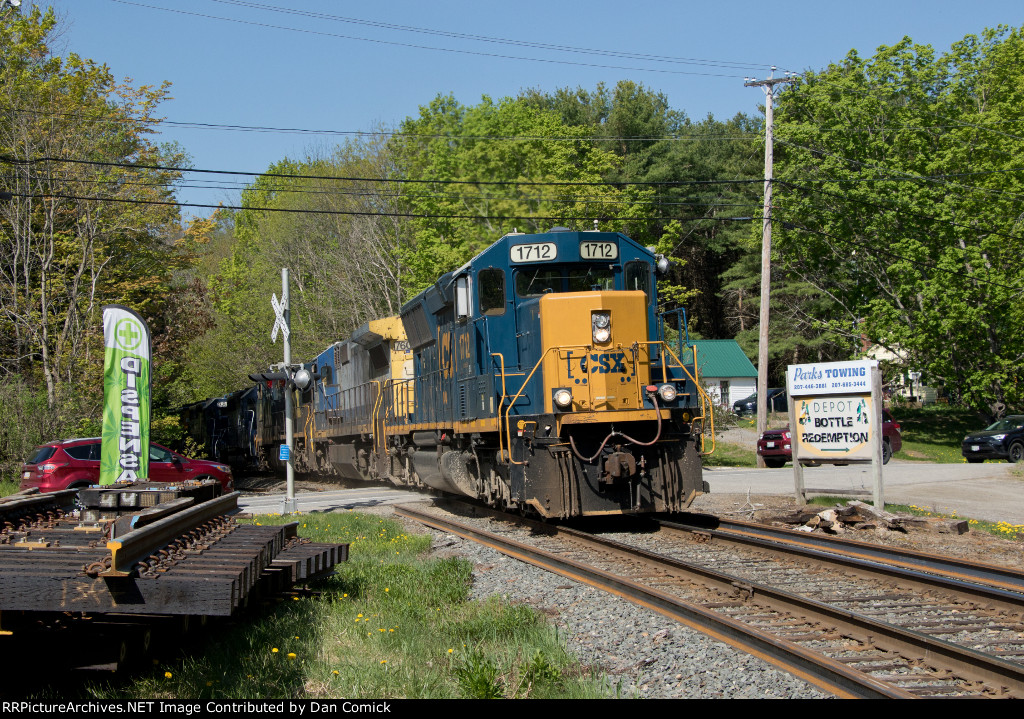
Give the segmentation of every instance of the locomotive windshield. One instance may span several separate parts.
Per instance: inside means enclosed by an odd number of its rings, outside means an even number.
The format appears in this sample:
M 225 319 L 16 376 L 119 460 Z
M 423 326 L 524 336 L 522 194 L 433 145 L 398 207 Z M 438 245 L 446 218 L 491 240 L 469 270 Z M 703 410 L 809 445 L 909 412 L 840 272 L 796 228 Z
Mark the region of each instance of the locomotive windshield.
M 612 290 L 615 286 L 615 272 L 607 265 L 573 265 L 566 268 L 539 267 L 535 269 L 523 268 L 516 272 L 515 286 L 517 295 L 524 298 L 540 296 L 546 292 L 571 292 L 588 291 L 593 289 Z

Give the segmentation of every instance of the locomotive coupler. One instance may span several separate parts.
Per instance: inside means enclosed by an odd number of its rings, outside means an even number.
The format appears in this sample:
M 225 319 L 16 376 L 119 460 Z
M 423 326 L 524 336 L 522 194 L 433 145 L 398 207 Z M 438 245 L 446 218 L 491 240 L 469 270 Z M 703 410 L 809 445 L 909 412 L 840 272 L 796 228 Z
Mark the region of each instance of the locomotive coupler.
M 606 484 L 613 484 L 621 479 L 631 477 L 637 473 L 637 464 L 635 459 L 631 453 L 621 451 L 621 447 L 616 447 L 616 451 L 606 457 L 604 463 L 604 470 L 601 477 L 602 482 Z

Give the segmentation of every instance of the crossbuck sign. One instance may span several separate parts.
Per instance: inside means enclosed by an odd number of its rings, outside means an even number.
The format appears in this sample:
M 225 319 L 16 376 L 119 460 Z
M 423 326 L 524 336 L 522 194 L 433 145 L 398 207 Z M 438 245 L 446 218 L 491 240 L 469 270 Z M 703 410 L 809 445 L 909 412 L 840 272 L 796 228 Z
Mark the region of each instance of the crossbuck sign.
M 286 308 L 283 303 L 279 301 L 275 292 L 272 296 L 272 304 L 276 317 L 275 323 L 271 334 L 272 342 L 276 344 L 277 334 L 280 329 L 283 333 L 284 338 L 287 342 L 290 336 L 290 331 L 287 323 L 285 319 L 285 314 Z

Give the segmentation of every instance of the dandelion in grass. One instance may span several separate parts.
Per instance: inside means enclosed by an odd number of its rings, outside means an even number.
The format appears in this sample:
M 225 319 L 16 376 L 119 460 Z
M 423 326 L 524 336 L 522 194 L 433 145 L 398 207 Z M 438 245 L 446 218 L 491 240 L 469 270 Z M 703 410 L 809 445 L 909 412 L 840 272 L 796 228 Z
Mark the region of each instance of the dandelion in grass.
M 279 653 L 279 649 L 275 647 L 271 649 L 271 653 Z
M 166 679 L 171 679 L 173 675 L 172 674 L 171 672 L 167 671 L 164 675 Z
M 340 675 L 338 670 L 334 670 L 333 669 L 332 674 L 336 676 Z
M 293 652 L 286 654 L 287 659 L 294 661 L 297 657 L 297 654 Z

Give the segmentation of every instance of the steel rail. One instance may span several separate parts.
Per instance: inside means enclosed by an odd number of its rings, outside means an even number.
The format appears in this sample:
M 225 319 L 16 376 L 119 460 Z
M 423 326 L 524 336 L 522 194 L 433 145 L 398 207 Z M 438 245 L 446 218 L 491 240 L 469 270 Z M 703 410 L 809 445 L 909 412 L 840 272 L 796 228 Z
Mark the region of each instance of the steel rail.
M 1011 603 L 1011 607 L 1019 611 L 1024 610 L 1024 572 L 1006 567 L 972 562 L 952 557 L 946 557 L 908 549 L 890 547 L 738 521 L 715 519 L 715 527 L 676 521 L 656 520 L 660 526 L 678 531 L 702 533 L 718 539 L 762 546 L 769 549 L 807 556 L 826 556 L 832 563 L 838 558 L 847 558 L 851 566 L 874 567 L 887 567 L 904 572 L 893 572 L 907 578 L 923 579 L 921 573 L 942 578 L 947 582 L 938 582 L 936 586 L 947 586 L 957 592 L 976 592 L 979 599 Z
M 720 614 L 602 570 L 451 520 L 439 518 L 407 505 L 395 505 L 394 512 L 442 531 L 453 533 L 497 550 L 509 556 L 611 593 L 680 622 L 694 629 L 759 658 L 842 698 L 916 698 L 913 694 L 790 642 L 778 638 Z
M 78 492 L 75 488 L 49 493 L 16 494 L 0 500 L 0 519 L 5 519 L 12 515 L 16 515 L 21 512 L 44 511 L 74 506 L 74 500 Z
M 192 508 L 177 513 L 139 529 L 134 530 L 107 542 L 107 548 L 111 553 L 111 567 L 98 575 L 105 577 L 123 577 L 131 575 L 136 564 L 165 546 L 172 541 L 206 521 L 237 509 L 237 502 L 240 492 L 235 492 L 204 502 Z

